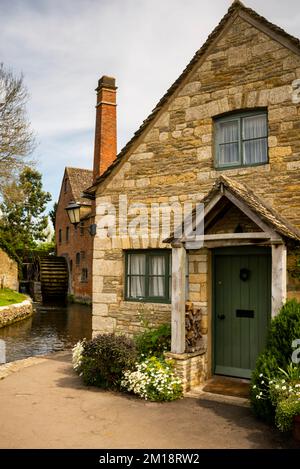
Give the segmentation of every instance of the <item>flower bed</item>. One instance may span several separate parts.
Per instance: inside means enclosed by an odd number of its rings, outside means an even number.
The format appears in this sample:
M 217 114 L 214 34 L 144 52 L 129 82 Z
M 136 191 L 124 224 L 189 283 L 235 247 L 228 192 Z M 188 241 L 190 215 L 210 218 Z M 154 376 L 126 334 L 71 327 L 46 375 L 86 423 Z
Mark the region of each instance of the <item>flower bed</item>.
M 290 364 L 289 368 L 289 372 L 279 369 L 278 373 L 282 375 L 277 377 L 278 378 L 269 379 L 261 374 L 260 388 L 256 385 L 253 386 L 253 390 L 256 395 L 256 400 L 263 400 L 270 399 L 275 409 L 275 423 L 278 429 L 284 432 L 291 431 L 293 427 L 294 417 L 299 416 L 300 414 L 300 368 L 296 365 Z
M 164 359 L 163 352 L 169 339 L 169 328 L 161 327 L 156 330 L 142 334 L 135 342 L 124 335 L 108 334 L 101 334 L 90 341 L 83 340 L 77 343 L 73 349 L 73 366 L 75 370 L 82 378 L 85 384 L 92 385 L 107 389 L 121 390 L 132 393 L 146 400 L 157 401 L 171 401 L 182 397 L 182 382 L 175 372 L 172 361 Z
M 122 387 L 128 391 L 133 393 L 147 400 L 156 401 L 171 401 L 182 397 L 182 384 L 180 379 L 174 374 L 174 367 L 171 360 L 160 359 L 154 356 L 136 364 L 136 369 L 133 371 L 124 371 L 124 378 L 121 383 Z

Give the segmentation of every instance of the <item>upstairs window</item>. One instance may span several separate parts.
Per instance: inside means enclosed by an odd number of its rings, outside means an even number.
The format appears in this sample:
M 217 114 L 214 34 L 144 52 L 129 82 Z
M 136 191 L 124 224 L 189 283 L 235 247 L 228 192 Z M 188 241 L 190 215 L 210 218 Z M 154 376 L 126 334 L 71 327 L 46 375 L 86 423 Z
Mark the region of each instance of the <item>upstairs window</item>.
M 58 237 L 59 239 L 59 243 L 63 242 L 62 241 L 62 231 L 63 230 L 59 229 L 59 233 Z
M 84 236 L 84 222 L 81 222 L 80 225 L 80 235 L 83 236 Z
M 248 113 L 236 114 L 216 119 L 215 122 L 215 162 L 217 168 L 225 168 L 243 166 L 248 166 L 264 164 L 268 162 L 268 130 L 267 113 L 264 111 L 253 111 Z
M 160 250 L 148 250 L 146 251 L 132 251 L 126 252 L 126 287 L 125 296 L 127 300 L 133 301 L 150 302 L 169 303 L 171 294 L 171 255 L 170 251 Z
M 87 268 L 83 268 L 81 272 L 81 282 L 87 282 L 88 280 L 88 270 Z
M 69 242 L 69 227 L 66 227 L 66 242 Z
M 78 251 L 76 254 L 76 265 L 80 265 L 80 254 Z

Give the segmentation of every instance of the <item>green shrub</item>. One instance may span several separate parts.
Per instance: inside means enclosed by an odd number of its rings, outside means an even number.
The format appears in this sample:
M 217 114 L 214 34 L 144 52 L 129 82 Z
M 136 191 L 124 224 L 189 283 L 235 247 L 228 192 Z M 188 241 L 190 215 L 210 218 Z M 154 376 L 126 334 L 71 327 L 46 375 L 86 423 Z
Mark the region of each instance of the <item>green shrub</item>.
M 295 300 L 290 300 L 283 306 L 278 315 L 273 319 L 271 323 L 267 341 L 267 348 L 272 354 L 275 357 L 279 367 L 285 369 L 291 361 L 292 349 L 292 343 L 294 339 L 300 339 L 300 303 Z
M 278 369 L 277 362 L 274 356 L 268 350 L 258 356 L 256 367 L 252 374 L 250 390 L 250 399 L 252 408 L 256 416 L 270 423 L 274 423 L 275 412 L 275 408 L 272 403 L 269 391 L 268 382 L 271 379 L 278 373 Z M 261 392 L 265 399 L 258 399 L 257 397 Z
M 124 370 L 133 369 L 135 365 L 137 357 L 137 353 L 134 341 L 124 335 L 117 335 L 113 334 L 101 334 L 89 341 L 83 341 L 75 346 L 73 350 L 73 361 L 74 367 L 81 377 L 86 385 L 91 385 L 107 389 L 119 389 Z
M 123 380 L 122 381 L 122 387 L 146 400 L 157 401 L 171 401 L 182 397 L 182 384 L 180 379 L 175 375 L 174 368 L 172 361 L 159 358 L 153 356 L 141 362 L 136 364 L 136 369 L 133 371 L 125 371 Z
M 254 385 L 252 391 L 253 395 L 259 404 L 263 406 L 264 403 L 272 405 L 273 412 L 275 417 L 275 423 L 279 430 L 286 432 L 292 430 L 294 416 L 300 415 L 300 366 L 290 363 L 287 371 L 278 368 L 278 375 L 276 378 L 270 379 L 268 377 L 260 375 L 259 380 L 262 385 L 260 388 Z
M 151 356 L 162 357 L 165 351 L 169 351 L 171 346 L 171 326 L 168 324 L 164 324 L 156 328 L 147 330 L 140 334 L 135 337 L 135 341 L 138 353 L 141 359 Z
M 293 420 L 296 415 L 300 415 L 300 401 L 299 397 L 291 396 L 286 399 L 280 400 L 276 408 L 276 414 L 275 418 L 276 426 L 282 431 L 288 431 L 292 430 L 293 424 Z
M 250 401 L 255 414 L 260 418 L 269 422 L 274 423 L 275 419 L 275 407 L 271 400 L 270 391 L 264 379 L 271 380 L 280 374 L 280 369 L 287 370 L 290 363 L 293 350 L 292 345 L 293 339 L 300 339 L 300 304 L 295 300 L 289 300 L 281 309 L 278 315 L 271 322 L 266 347 L 262 354 L 258 357 L 255 370 L 252 372 Z M 256 399 L 260 392 L 264 397 L 264 399 Z

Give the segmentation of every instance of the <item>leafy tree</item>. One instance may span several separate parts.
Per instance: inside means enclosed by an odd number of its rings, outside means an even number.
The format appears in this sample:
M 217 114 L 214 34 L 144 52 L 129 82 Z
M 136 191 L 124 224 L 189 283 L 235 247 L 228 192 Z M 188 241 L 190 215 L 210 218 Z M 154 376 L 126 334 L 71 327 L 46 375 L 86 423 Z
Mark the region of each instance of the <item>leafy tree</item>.
M 32 249 L 36 247 L 37 243 L 45 240 L 46 236 L 45 232 L 48 222 L 48 217 L 44 214 L 46 205 L 51 199 L 51 195 L 43 190 L 42 185 L 42 175 L 36 170 L 26 167 L 21 173 L 18 180 L 8 183 L 3 186 L 3 201 L 0 206 L 2 214 L 0 221 L 0 236 L 10 248 L 14 252 Z
M 54 228 L 55 230 L 56 215 L 58 204 L 59 203 L 55 202 L 52 209 L 50 210 L 49 215 Z
M 23 82 L 23 76 L 17 77 L 0 62 L 0 192 L 1 194 L 3 185 L 9 179 L 17 176 L 24 167 L 29 164 L 28 156 L 31 154 L 35 146 L 35 139 L 26 114 L 26 106 L 28 98 L 28 94 Z

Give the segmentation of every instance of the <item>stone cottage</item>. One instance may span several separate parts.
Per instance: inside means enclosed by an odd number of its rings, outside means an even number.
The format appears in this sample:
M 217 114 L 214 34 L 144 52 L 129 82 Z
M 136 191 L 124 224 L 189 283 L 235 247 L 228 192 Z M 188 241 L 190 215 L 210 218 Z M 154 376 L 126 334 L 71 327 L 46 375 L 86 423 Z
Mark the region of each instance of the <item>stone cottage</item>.
M 125 197 L 128 204 L 136 203 L 148 205 L 193 202 L 203 202 L 204 210 L 202 217 L 193 220 L 190 231 L 179 236 L 176 227 L 173 235 L 145 236 L 112 236 L 109 231 L 106 237 L 95 235 L 93 253 L 93 333 L 116 331 L 133 334 L 141 329 L 144 319 L 154 324 L 172 322 L 172 348 L 170 352 L 185 380 L 186 389 L 205 380 L 213 374 L 248 378 L 265 341 L 268 323 L 288 297 L 299 297 L 300 285 L 290 274 L 300 242 L 300 101 L 298 93 L 300 78 L 300 41 L 235 0 L 226 14 L 204 44 L 125 147 L 102 175 L 94 174 L 94 183 L 85 193 L 96 200 L 96 224 L 100 226 L 103 218 L 102 207 L 104 202 L 120 207 L 120 196 Z M 202 245 L 195 242 L 193 230 L 199 222 L 205 227 Z M 198 331 L 193 342 L 193 331 L 186 330 L 191 314 Z M 113 82 L 108 80 L 106 89 L 109 97 L 115 97 L 116 89 Z M 107 129 L 114 127 L 115 114 L 107 116 Z

